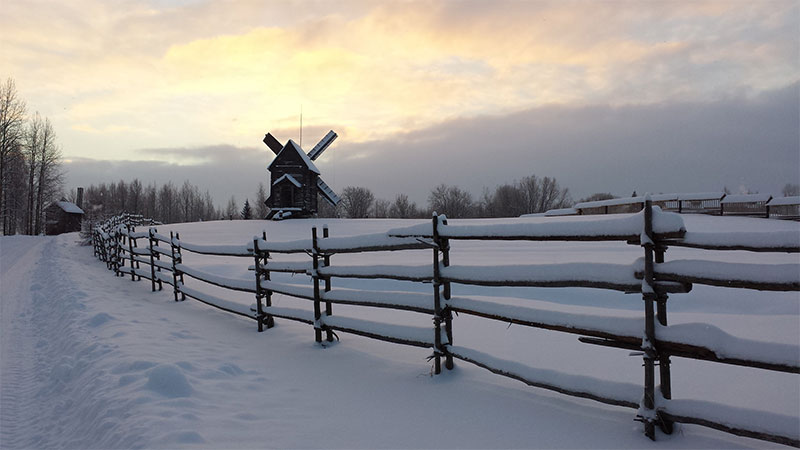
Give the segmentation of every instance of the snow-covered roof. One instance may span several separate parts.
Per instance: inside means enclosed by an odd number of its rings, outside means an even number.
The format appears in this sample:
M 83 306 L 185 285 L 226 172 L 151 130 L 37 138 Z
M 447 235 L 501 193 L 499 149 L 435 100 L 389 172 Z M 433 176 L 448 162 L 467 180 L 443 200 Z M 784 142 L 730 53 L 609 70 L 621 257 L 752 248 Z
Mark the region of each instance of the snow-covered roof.
M 769 194 L 744 194 L 740 195 L 728 195 L 723 199 L 721 201 L 722 204 L 739 203 L 764 202 L 768 201 L 773 197 Z
M 774 198 L 768 202 L 768 206 L 783 206 L 800 205 L 800 196 L 790 196 L 786 197 L 782 197 Z
M 725 194 L 722 192 L 706 192 L 702 193 L 685 193 L 651 194 L 651 200 L 655 202 L 686 200 L 717 200 L 722 198 Z M 618 198 L 596 201 L 578 203 L 572 208 L 581 209 L 610 206 L 614 206 L 641 203 L 645 202 L 645 196 L 635 196 L 637 197 Z
M 288 151 L 293 151 L 297 153 L 300 157 L 304 164 L 313 172 L 319 174 L 321 173 L 308 156 L 302 149 L 300 146 L 290 139 L 273 161 L 269 167 L 270 171 L 272 167 L 280 158 L 282 153 Z
M 296 180 L 292 175 L 288 174 L 285 174 L 275 180 L 272 185 L 274 186 L 280 183 L 285 180 L 287 180 L 293 184 L 298 188 L 302 187 L 301 183 Z
M 65 201 L 58 201 L 54 203 L 64 211 L 68 213 L 79 214 L 85 214 L 83 210 L 73 203 Z
M 542 214 L 545 216 L 557 216 L 574 215 L 578 215 L 578 210 L 574 208 L 562 208 L 558 209 L 551 209 Z M 524 215 L 520 217 L 534 217 L 537 215 Z
M 704 193 L 694 193 L 678 194 L 678 200 L 685 200 L 689 201 L 694 200 L 694 201 L 701 200 L 717 200 L 721 199 L 726 194 L 723 192 L 706 192 Z
M 645 201 L 645 196 L 635 196 L 637 197 L 618 198 L 596 201 L 578 203 L 572 208 L 581 209 L 599 207 L 625 205 L 629 204 L 642 203 Z M 650 196 L 652 201 L 661 201 L 678 200 L 678 194 L 653 194 Z

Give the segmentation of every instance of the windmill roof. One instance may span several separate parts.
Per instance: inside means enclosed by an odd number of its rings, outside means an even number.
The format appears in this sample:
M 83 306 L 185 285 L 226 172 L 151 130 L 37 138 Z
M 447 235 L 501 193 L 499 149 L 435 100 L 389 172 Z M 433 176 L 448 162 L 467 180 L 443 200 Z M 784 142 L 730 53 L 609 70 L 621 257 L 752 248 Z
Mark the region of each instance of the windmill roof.
M 289 151 L 289 152 L 293 151 L 297 153 L 300 157 L 304 164 L 313 172 L 319 174 L 321 173 L 308 156 L 302 149 L 300 146 L 290 139 L 287 143 L 279 153 L 270 165 L 268 169 L 272 170 L 271 169 L 277 160 L 278 161 L 283 153 Z

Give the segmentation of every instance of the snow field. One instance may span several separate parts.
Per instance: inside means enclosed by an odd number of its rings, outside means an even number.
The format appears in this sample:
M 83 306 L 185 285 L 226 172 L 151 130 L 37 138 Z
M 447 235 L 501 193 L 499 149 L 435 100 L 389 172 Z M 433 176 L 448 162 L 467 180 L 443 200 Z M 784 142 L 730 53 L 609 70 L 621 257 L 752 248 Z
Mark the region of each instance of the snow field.
M 91 256 L 91 249 L 75 247 L 69 238 L 2 238 L 3 388 L 2 447 L 215 447 L 328 447 L 591 448 L 669 448 L 770 447 L 769 443 L 740 438 L 689 425 L 653 444 L 643 437 L 632 411 L 535 389 L 457 360 L 456 371 L 430 378 L 429 350 L 395 345 L 341 333 L 342 341 L 324 349 L 314 344 L 312 327 L 276 318 L 277 327 L 258 334 L 254 322 L 190 301 L 174 303 L 169 285 L 164 292 L 149 293 L 149 283 L 116 278 Z M 628 357 L 626 351 L 580 344 L 574 336 L 460 315 L 454 319 L 454 344 L 523 364 L 641 386 L 641 357 Z M 764 292 L 696 286 L 691 293 L 670 296 L 670 325 L 705 321 L 739 337 L 794 344 L 800 341 L 798 293 Z M 795 375 L 673 358 L 674 398 L 706 400 L 800 417 L 800 386 Z M 542 243 L 452 242 L 452 262 L 466 265 L 571 262 L 608 262 L 628 264 L 642 256 L 641 248 L 611 243 Z M 498 288 L 453 285 L 453 295 L 484 296 L 502 304 L 539 307 L 618 317 L 641 318 L 641 296 L 596 289 Z M 311 224 L 321 225 L 322 221 L 236 222 L 159 226 L 159 231 L 179 230 L 184 240 L 200 244 L 242 244 L 242 236 L 259 235 L 262 228 L 281 242 L 309 237 Z M 430 315 L 374 308 L 334 305 L 333 315 L 431 328 Z M 252 258 L 203 257 L 184 252 L 184 263 L 204 271 L 252 282 Z M 430 264 L 430 251 L 415 250 L 382 254 L 334 255 L 334 265 Z M 431 292 L 431 285 L 396 281 L 333 279 L 334 287 Z M 329 221 L 333 237 L 382 231 L 409 221 Z M 727 261 L 797 263 L 797 255 L 732 252 L 703 252 L 703 257 Z M 250 307 L 253 295 L 227 291 L 187 278 L 187 286 Z M 311 309 L 312 302 L 275 295 L 275 306 Z M 274 281 L 310 286 L 306 275 L 273 274 Z M 698 257 L 698 250 L 671 247 L 666 259 Z M 275 255 L 275 260 L 308 261 L 307 255 Z

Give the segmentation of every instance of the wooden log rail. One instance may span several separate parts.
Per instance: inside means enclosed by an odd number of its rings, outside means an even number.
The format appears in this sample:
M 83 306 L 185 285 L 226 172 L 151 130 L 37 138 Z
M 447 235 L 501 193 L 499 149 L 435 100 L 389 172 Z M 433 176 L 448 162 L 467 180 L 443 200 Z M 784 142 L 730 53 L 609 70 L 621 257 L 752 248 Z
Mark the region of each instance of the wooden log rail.
M 646 200 L 642 212 L 630 215 L 582 217 L 551 223 L 519 223 L 488 225 L 448 225 L 445 217 L 434 215 L 430 223 L 372 235 L 332 238 L 326 226 L 320 238 L 315 227 L 309 239 L 286 242 L 267 241 L 266 231 L 243 245 L 203 245 L 185 242 L 176 234 L 160 235 L 154 227 L 137 233 L 132 221 L 147 223 L 143 218 L 119 217 L 94 229 L 94 254 L 119 276 L 131 275 L 132 280 L 149 279 L 153 291 L 162 289 L 163 282 L 172 286 L 176 302 L 188 297 L 221 310 L 256 320 L 259 332 L 274 325 L 274 317 L 313 325 L 317 343 L 332 342 L 337 331 L 399 344 L 432 348 L 433 373 L 441 373 L 441 359 L 450 370 L 455 358 L 536 387 L 637 410 L 647 436 L 654 440 L 656 426 L 671 434 L 674 422 L 696 424 L 743 436 L 800 447 L 800 439 L 784 425 L 797 419 L 774 414 L 778 427 L 756 426 L 742 419 L 741 412 L 722 405 L 690 403 L 685 400 L 672 400 L 670 357 L 680 357 L 799 374 L 798 347 L 741 339 L 706 325 L 667 326 L 667 295 L 689 292 L 693 284 L 777 291 L 800 291 L 797 264 L 761 265 L 685 260 L 664 261 L 668 245 L 711 250 L 744 250 L 754 252 L 800 252 L 800 235 L 781 233 L 687 233 L 678 215 L 663 212 Z M 578 335 L 580 342 L 643 352 L 644 369 L 643 386 L 577 376 L 505 361 L 478 351 L 453 345 L 453 312 L 515 324 Z M 620 241 L 642 246 L 645 257 L 629 265 L 585 263 L 507 266 L 460 266 L 450 264 L 450 240 L 605 241 Z M 493 286 L 579 287 L 609 289 L 642 295 L 645 316 L 639 318 L 610 318 L 534 307 L 502 305 L 485 298 L 451 296 L 451 284 Z M 363 266 L 331 266 L 331 258 L 334 254 L 431 249 L 434 263 L 414 266 L 381 265 Z M 395 325 L 333 315 L 332 304 L 363 306 L 415 312 L 433 317 L 434 327 L 429 328 Z M 185 252 L 209 256 L 249 258 L 251 262 L 241 279 L 222 276 L 182 263 Z M 433 293 L 333 288 L 332 278 L 383 279 L 432 284 Z M 224 289 L 254 294 L 256 302 L 251 307 L 185 286 L 185 277 Z M 272 306 L 272 296 L 278 294 L 312 302 L 311 309 Z M 272 280 L 271 272 L 305 274 L 311 278 L 311 284 L 291 284 Z M 273 254 L 308 254 L 310 262 L 274 261 Z M 137 240 L 146 239 L 149 245 L 138 247 Z M 732 342 L 730 346 L 719 348 L 719 342 Z M 656 389 L 656 368 L 660 383 Z

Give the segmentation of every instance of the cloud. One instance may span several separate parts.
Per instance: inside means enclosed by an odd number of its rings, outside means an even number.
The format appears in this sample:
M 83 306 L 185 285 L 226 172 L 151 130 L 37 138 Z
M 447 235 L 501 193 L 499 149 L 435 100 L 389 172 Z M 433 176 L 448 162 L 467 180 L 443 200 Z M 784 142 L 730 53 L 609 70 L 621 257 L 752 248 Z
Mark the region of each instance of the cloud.
M 302 104 L 305 124 L 336 128 L 352 142 L 371 142 L 461 118 L 502 115 L 556 103 L 569 106 L 647 104 L 717 100 L 742 93 L 755 94 L 797 81 L 800 4 L 790 0 L 743 4 L 727 2 L 487 2 L 483 1 L 378 3 L 369 1 L 191 2 L 73 0 L 69 2 L 6 0 L 0 20 L 3 68 L 16 78 L 21 92 L 32 107 L 53 120 L 68 156 L 131 158 L 127 152 L 140 148 L 195 146 L 223 143 L 244 147 L 265 128 L 294 129 Z
M 800 106 L 797 102 L 800 82 L 753 97 L 743 95 L 709 102 L 678 102 L 642 105 L 543 106 L 509 114 L 447 120 L 427 128 L 367 142 L 353 142 L 341 137 L 316 163 L 327 183 L 338 191 L 349 185 L 369 187 L 379 198 L 390 199 L 403 192 L 422 205 L 431 189 L 441 183 L 458 185 L 479 196 L 483 187 L 491 188 L 532 174 L 554 177 L 578 199 L 596 192 L 611 192 L 622 197 L 633 192 L 705 192 L 745 186 L 749 189 L 779 194 L 784 184 L 800 181 Z M 68 164 L 70 186 L 138 177 L 145 182 L 182 182 L 185 178 L 209 191 L 221 205 L 233 194 L 240 202 L 246 197 L 253 197 L 259 182 L 269 183 L 266 168 L 274 155 L 259 142 L 254 147 L 236 147 L 228 145 L 140 150 L 143 155 L 161 155 L 177 163 L 142 161 L 113 162 L 83 159 Z M 322 129 L 306 135 L 305 148 L 310 148 L 327 130 Z M 295 137 L 275 131 L 281 142 Z

